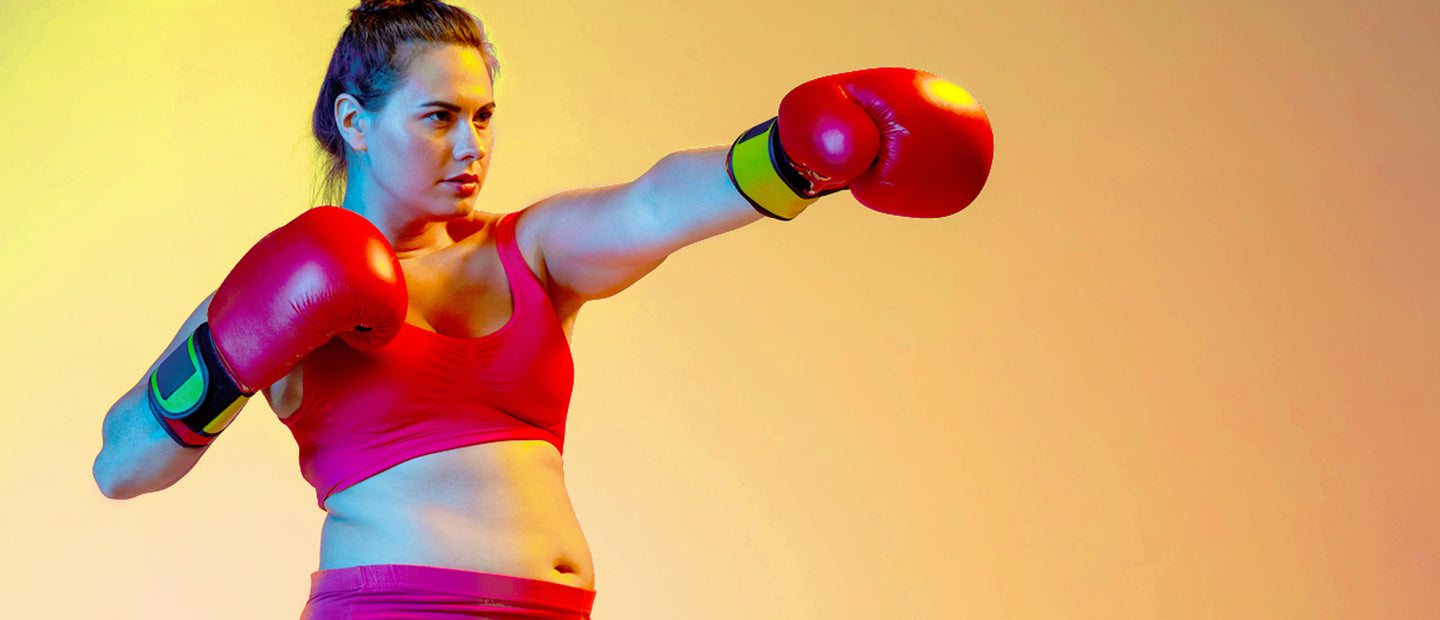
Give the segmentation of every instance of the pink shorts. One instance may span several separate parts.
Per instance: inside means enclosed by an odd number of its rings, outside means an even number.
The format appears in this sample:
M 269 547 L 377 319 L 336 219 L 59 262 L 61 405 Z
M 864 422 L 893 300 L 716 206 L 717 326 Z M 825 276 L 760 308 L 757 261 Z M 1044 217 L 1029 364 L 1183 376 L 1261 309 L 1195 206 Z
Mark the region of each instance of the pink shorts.
M 558 583 L 453 569 L 406 565 L 370 565 L 343 569 L 321 570 L 312 574 L 312 589 L 300 620 L 376 620 L 469 618 L 589 620 L 595 592 Z

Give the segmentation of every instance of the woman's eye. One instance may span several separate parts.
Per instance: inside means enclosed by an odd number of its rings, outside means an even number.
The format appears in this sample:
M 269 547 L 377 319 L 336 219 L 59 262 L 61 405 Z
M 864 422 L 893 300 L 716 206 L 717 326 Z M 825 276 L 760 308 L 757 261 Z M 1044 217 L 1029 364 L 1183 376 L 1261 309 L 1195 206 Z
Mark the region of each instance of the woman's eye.
M 444 123 L 450 122 L 450 112 L 441 110 L 443 111 L 439 111 L 433 112 L 425 117 Z

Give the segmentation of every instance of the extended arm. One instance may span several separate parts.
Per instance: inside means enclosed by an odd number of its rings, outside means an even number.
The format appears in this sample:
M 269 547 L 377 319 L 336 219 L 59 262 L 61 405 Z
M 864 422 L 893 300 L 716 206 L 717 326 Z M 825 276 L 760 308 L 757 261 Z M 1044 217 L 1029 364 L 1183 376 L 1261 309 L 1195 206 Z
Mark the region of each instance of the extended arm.
M 880 68 L 828 76 L 801 85 L 783 98 L 777 118 L 744 132 L 732 147 L 680 152 L 666 157 L 632 183 L 559 195 L 533 206 L 521 221 L 519 234 L 538 245 L 553 291 L 577 302 L 609 296 L 636 282 L 678 248 L 761 219 L 761 213 L 782 220 L 792 219 L 822 195 L 849 188 L 858 201 L 879 212 L 912 217 L 942 217 L 958 212 L 974 200 L 988 176 L 994 142 L 988 119 L 965 89 L 931 74 L 910 69 Z

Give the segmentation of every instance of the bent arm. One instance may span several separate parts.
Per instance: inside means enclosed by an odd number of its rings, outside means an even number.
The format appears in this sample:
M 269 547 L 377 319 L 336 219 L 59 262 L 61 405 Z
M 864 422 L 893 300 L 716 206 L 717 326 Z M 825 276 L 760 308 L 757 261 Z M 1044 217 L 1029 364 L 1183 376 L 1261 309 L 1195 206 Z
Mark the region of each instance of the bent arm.
M 146 371 L 137 384 L 120 397 L 106 414 L 102 427 L 103 443 L 93 465 L 93 476 L 102 494 L 113 499 L 126 499 L 169 487 L 189 472 L 207 448 L 187 448 L 176 443 L 155 419 L 149 408 L 146 392 L 149 377 L 159 363 L 186 340 L 190 333 L 205 321 L 212 295 L 203 300 L 182 326 L 176 336 L 158 359 Z
M 763 218 L 732 185 L 726 170 L 727 146 L 669 154 L 632 183 L 560 194 L 532 206 L 521 221 L 539 245 L 552 287 L 583 301 L 607 297 L 625 289 L 658 266 L 668 255 L 687 245 L 738 228 Z

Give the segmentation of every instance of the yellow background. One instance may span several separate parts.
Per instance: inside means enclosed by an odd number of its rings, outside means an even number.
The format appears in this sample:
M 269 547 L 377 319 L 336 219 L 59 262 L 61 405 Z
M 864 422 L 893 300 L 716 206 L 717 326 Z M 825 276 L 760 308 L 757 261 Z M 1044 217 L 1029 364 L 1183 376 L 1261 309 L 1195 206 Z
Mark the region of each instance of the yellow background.
M 474 3 L 499 49 L 497 149 L 481 208 L 509 212 L 560 190 L 629 180 L 671 150 L 725 143 L 772 112 L 788 88 L 820 75 L 870 66 L 917 66 L 964 84 L 987 110 L 996 130 L 995 170 L 976 204 L 950 219 L 919 221 L 879 216 L 844 196 L 826 199 L 791 224 L 767 221 L 682 251 L 630 291 L 586 308 L 576 326 L 577 383 L 566 454 L 570 488 L 598 564 L 596 618 L 1440 618 L 1440 468 L 1437 169 L 1440 11 L 1433 2 L 962 2 L 743 0 L 702 4 L 631 1 Z M 309 112 L 348 2 L 19 2 L 0 4 L 0 314 L 4 324 L 0 442 L 0 602 L 16 618 L 289 618 L 303 606 L 322 517 L 297 470 L 291 437 L 262 405 L 251 406 L 190 476 L 167 491 L 122 503 L 103 499 L 89 478 L 103 415 L 251 243 L 310 204 Z

